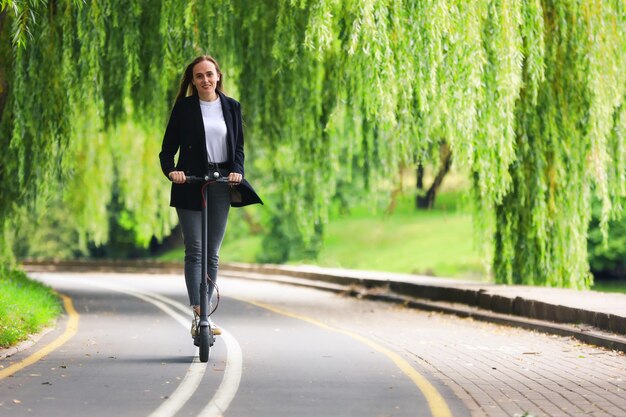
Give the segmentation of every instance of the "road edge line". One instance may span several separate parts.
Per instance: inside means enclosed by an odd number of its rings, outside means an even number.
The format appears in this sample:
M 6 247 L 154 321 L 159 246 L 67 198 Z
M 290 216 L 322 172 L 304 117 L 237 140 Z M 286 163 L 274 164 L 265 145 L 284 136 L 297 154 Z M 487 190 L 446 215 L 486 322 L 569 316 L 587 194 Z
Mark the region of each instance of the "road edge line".
M 238 391 L 243 371 L 243 355 L 240 345 L 230 333 L 223 329 L 221 336 L 227 347 L 228 352 L 224 374 L 221 382 L 215 395 L 198 415 L 197 417 L 218 417 L 223 415 L 236 395 Z
M 68 321 L 64 333 L 48 344 L 36 352 L 16 363 L 4 369 L 0 370 L 0 380 L 12 375 L 21 370 L 37 362 L 57 349 L 67 342 L 76 334 L 78 329 L 79 315 L 74 308 L 73 303 L 70 297 L 60 293 L 61 298 L 62 298 L 65 310 L 68 316 Z
M 346 335 L 366 345 L 384 355 L 389 359 L 414 383 L 424 396 L 428 404 L 433 417 L 452 417 L 452 414 L 444 398 L 434 386 L 422 375 L 409 364 L 409 362 L 393 351 L 354 332 L 331 326 L 315 319 L 275 307 L 264 303 L 236 297 L 230 297 L 256 306 L 281 315 L 307 322 L 321 328 L 337 333 Z

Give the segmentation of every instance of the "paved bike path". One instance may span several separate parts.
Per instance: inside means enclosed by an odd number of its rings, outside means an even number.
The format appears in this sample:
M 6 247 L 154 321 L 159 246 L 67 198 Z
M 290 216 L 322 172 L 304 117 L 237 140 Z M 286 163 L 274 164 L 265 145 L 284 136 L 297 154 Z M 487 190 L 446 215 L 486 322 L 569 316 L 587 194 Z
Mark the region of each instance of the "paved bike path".
M 149 416 L 171 397 L 189 374 L 196 350 L 186 329 L 153 304 L 126 292 L 109 289 L 102 282 L 111 279 L 115 288 L 123 279 L 136 279 L 131 276 L 91 277 L 87 274 L 51 274 L 39 277 L 71 298 L 79 315 L 78 333 L 65 344 L 37 362 L 0 381 L 0 412 L 8 412 L 13 416 L 32 415 Z M 225 298 L 220 309 L 220 324 L 230 331 L 243 350 L 243 373 L 235 396 L 227 411 L 226 416 L 308 416 L 331 415 L 362 416 L 370 415 L 431 416 L 428 400 L 410 378 L 384 354 L 346 335 L 236 299 Z M 229 353 L 219 337 L 199 386 L 174 415 L 202 415 L 223 381 Z M 184 304 L 183 282 L 174 278 L 157 279 L 145 275 L 132 285 Z M 3 368 L 16 363 L 62 333 L 67 319 L 61 319 L 54 330 L 46 334 L 35 346 L 1 361 Z M 462 408 L 456 400 L 455 409 Z

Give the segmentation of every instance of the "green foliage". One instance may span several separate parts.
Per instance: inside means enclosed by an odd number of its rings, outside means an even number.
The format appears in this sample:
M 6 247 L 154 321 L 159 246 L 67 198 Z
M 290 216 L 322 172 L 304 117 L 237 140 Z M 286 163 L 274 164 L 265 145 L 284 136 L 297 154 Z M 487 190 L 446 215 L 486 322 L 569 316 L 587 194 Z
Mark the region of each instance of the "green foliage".
M 52 198 L 46 202 L 47 209 L 35 212 L 29 211 L 24 207 L 18 208 L 10 230 L 10 243 L 13 249 L 15 256 L 19 259 L 29 258 L 34 259 L 70 259 L 86 255 L 89 247 L 80 245 L 81 240 L 77 230 L 69 220 L 60 200 Z
M 606 281 L 594 281 L 594 284 L 591 290 L 603 292 L 622 293 L 626 294 L 626 280 L 610 280 Z
M 279 208 L 271 216 L 269 223 L 269 229 L 262 238 L 261 249 L 256 255 L 256 261 L 263 263 L 285 263 L 290 260 L 309 259 L 315 259 L 321 249 L 323 232 L 322 226 L 318 224 L 315 229 L 313 236 L 307 236 L 306 241 L 300 232 L 294 226 L 296 223 L 291 214 Z
M 471 174 L 476 205 L 484 232 L 495 236 L 494 269 L 498 282 L 587 287 L 590 282 L 585 246 L 592 194 L 601 200 L 603 231 L 611 215 L 622 210 L 617 198 L 626 192 L 624 143 L 626 80 L 626 11 L 621 0 L 575 2 L 539 0 L 282 0 L 197 2 L 144 0 L 128 3 L 118 0 L 93 2 L 32 0 L 23 2 L 1 1 L 0 47 L 0 146 L 7 151 L 0 155 L 0 200 L 1 236 L 5 238 L 18 206 L 38 210 L 59 190 L 82 243 L 105 244 L 110 235 L 107 211 L 117 204 L 116 222 L 142 244 L 167 233 L 174 221 L 167 205 L 167 184 L 155 168 L 157 152 L 165 121 L 183 66 L 199 53 L 209 53 L 221 60 L 229 92 L 241 100 L 245 121 L 249 175 L 276 215 L 268 223 L 268 247 L 314 242 L 320 237 L 339 186 L 358 196 L 383 191 L 400 166 L 409 166 L 433 155 L 439 140 L 448 141 L 456 164 Z M 272 256 L 276 259 L 287 257 L 282 249 Z
M 595 201 L 593 205 L 593 214 L 590 225 L 588 240 L 588 255 L 591 270 L 596 278 L 600 276 L 610 278 L 626 278 L 626 217 L 621 217 L 609 222 L 609 233 L 605 237 L 600 224 L 602 215 L 600 202 Z
M 9 269 L 4 266 L 0 265 L 0 348 L 7 347 L 27 338 L 31 334 L 39 331 L 57 317 L 61 310 L 60 302 L 51 289 L 35 281 L 29 280 L 23 272 Z
M 47 201 L 63 204 L 67 218 L 79 236 L 77 249 L 85 248 L 90 241 L 99 246 L 109 239 L 109 210 L 114 193 L 121 202 L 120 207 L 129 215 L 119 221 L 131 230 L 139 245 L 146 246 L 153 235 L 159 238 L 171 230 L 174 218 L 167 206 L 167 186 L 156 162 L 162 131 L 179 74 L 181 63 L 194 55 L 193 48 L 174 64 L 168 63 L 165 51 L 179 49 L 167 43 L 175 35 L 161 20 L 160 2 L 134 3 L 130 9 L 126 3 L 115 1 L 94 3 L 31 1 L 27 2 L 3 2 L 3 19 L 12 25 L 21 25 L 21 16 L 26 13 L 34 17 L 27 22 L 32 37 L 2 29 L 2 46 L 9 36 L 17 36 L 13 49 L 2 49 L 0 75 L 9 87 L 7 92 L 0 90 L 0 104 L 5 92 L 6 105 L 2 112 L 0 144 L 7 152 L 0 157 L 0 180 L 4 184 L 0 191 L 0 212 L 2 236 L 8 240 L 19 229 L 17 212 L 25 207 L 31 212 L 44 211 Z M 193 22 L 189 22 L 180 29 L 189 36 L 198 35 L 190 32 Z
M 523 89 L 517 107 L 516 139 L 517 159 L 509 168 L 512 179 L 510 190 L 501 202 L 496 202 L 496 233 L 495 274 L 500 282 L 587 288 L 591 281 L 586 255 L 587 231 L 591 213 L 591 200 L 594 190 L 602 204 L 601 223 L 606 234 L 606 223 L 611 213 L 618 211 L 617 197 L 624 192 L 624 135 L 617 125 L 626 91 L 626 44 L 625 40 L 626 14 L 620 2 L 549 2 L 544 4 L 544 80 L 540 81 L 537 93 Z M 532 73 L 524 72 L 524 84 L 532 83 Z

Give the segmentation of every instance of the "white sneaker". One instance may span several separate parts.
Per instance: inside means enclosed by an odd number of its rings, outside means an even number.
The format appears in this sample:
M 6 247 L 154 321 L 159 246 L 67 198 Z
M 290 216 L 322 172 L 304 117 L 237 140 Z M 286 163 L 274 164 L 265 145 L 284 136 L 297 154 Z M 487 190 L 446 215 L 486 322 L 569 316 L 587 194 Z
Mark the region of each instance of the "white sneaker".
M 191 336 L 195 338 L 197 335 L 198 337 L 198 325 L 199 317 L 194 311 L 194 317 L 192 318 L 191 331 Z
M 212 321 L 209 317 L 209 323 L 211 328 L 214 335 L 220 335 L 222 334 L 222 330 L 219 326 L 212 322 Z
M 192 307 L 193 311 L 194 317 L 192 321 L 191 332 L 192 337 L 196 337 L 198 334 L 199 312 L 199 306 Z M 211 318 L 209 316 L 209 324 L 212 330 L 214 335 L 221 335 L 222 331 L 221 327 L 212 322 Z M 213 310 L 212 309 L 212 305 L 209 305 L 209 311 Z

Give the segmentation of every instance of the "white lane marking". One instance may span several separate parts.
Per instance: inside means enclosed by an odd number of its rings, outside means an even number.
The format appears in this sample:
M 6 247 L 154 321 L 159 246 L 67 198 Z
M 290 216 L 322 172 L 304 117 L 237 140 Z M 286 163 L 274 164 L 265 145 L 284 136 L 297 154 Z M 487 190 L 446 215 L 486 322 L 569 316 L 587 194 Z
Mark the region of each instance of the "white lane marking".
M 155 410 L 148 417 L 173 417 L 180 411 L 195 392 L 199 386 L 205 373 L 208 363 L 202 363 L 198 360 L 197 349 L 193 360 L 183 379 L 174 392 Z M 95 285 L 102 288 L 127 294 L 135 297 L 154 305 L 170 316 L 180 324 L 186 328 L 190 321 L 178 313 L 161 301 L 154 299 L 149 295 L 135 289 L 96 282 Z M 175 306 L 181 311 L 190 312 L 183 305 L 173 300 L 169 300 L 168 304 Z M 162 299 L 166 297 L 158 297 Z
M 167 297 L 163 296 L 160 294 L 142 290 L 141 293 L 149 297 L 153 298 L 169 305 L 177 309 L 185 315 L 186 317 L 191 314 L 191 306 L 186 306 L 179 302 Z M 185 318 L 185 327 L 190 323 L 187 323 L 188 319 Z M 135 291 L 137 290 L 132 290 Z
M 113 286 L 100 283 L 95 284 L 102 288 L 108 289 L 128 294 L 141 299 L 156 306 L 175 320 L 184 327 L 190 327 L 190 320 L 186 317 L 178 313 L 163 302 L 157 299 L 150 294 L 149 293 L 125 287 Z M 183 309 L 184 312 L 190 313 L 191 309 Z M 173 303 L 178 303 L 176 302 L 172 300 Z M 167 303 L 171 305 L 172 303 Z
M 243 363 L 241 347 L 231 334 L 222 329 L 222 336 L 227 348 L 227 359 L 223 379 L 215 394 L 198 416 L 202 417 L 220 416 L 225 412 L 235 396 L 242 376 Z M 185 376 L 173 394 L 152 413 L 149 417 L 172 417 L 182 408 L 198 387 L 205 372 L 207 364 L 202 364 L 195 358 Z M 190 308 L 172 299 L 159 294 L 95 280 L 90 280 L 90 284 L 106 289 L 123 293 L 139 298 L 154 305 L 169 315 L 185 328 L 189 327 L 189 321 L 186 317 Z M 79 284 L 84 284 L 84 280 L 74 279 L 64 276 L 62 281 L 72 281 Z M 185 316 L 179 314 L 173 310 L 168 305 L 182 312 Z
M 241 347 L 235 338 L 223 328 L 221 337 L 226 345 L 228 354 L 223 379 L 215 395 L 198 415 L 198 417 L 219 417 L 225 412 L 237 393 L 241 379 L 243 370 L 242 365 L 243 361 Z M 142 292 L 147 296 L 155 298 L 176 308 L 186 313 L 190 310 L 189 309 L 176 301 L 158 294 L 149 292 Z M 149 417 L 157 417 L 155 414 Z
M 200 384 L 205 372 L 207 363 L 201 363 L 196 355 L 193 360 L 187 373 L 177 388 L 171 396 L 166 400 L 153 412 L 148 417 L 168 417 L 175 416 L 179 410 L 183 407 L 192 396 Z
M 218 417 L 224 413 L 236 395 L 241 380 L 243 369 L 243 361 L 241 347 L 235 338 L 223 328 L 221 336 L 227 346 L 227 360 L 222 381 L 215 394 L 198 416 L 203 417 Z M 173 394 L 156 409 L 149 417 L 172 417 L 183 407 L 199 386 L 206 369 L 207 363 L 198 362 L 197 353 L 187 373 Z M 113 286 L 99 282 L 97 286 L 131 295 L 153 304 L 180 323 L 184 327 L 188 327 L 189 320 L 171 309 L 166 303 L 186 314 L 191 310 L 187 307 L 172 299 L 158 294 L 125 287 Z
M 215 395 L 207 405 L 197 417 L 215 417 L 222 416 L 230 404 L 238 390 L 242 374 L 242 354 L 241 347 L 233 336 L 225 330 L 222 330 L 222 338 L 227 346 L 228 352 L 224 375 L 221 383 Z

